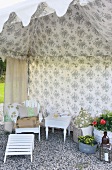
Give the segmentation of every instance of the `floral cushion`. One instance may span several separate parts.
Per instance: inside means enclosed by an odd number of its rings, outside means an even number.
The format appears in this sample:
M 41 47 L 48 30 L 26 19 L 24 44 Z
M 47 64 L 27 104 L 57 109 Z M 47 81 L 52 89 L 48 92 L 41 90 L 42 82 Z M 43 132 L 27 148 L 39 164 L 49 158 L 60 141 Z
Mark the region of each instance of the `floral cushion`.
M 18 107 L 17 103 L 13 103 L 13 104 L 6 105 L 4 108 L 4 114 L 5 112 L 4 117 L 4 122 L 9 122 L 13 121 L 16 122 L 19 112 L 18 114 Z

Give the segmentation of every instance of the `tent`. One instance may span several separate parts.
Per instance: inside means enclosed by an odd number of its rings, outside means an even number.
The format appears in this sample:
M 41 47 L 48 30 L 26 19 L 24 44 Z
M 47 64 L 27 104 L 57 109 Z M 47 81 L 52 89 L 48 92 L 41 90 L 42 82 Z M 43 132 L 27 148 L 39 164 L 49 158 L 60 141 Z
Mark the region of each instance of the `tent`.
M 90 113 L 94 115 L 101 112 L 106 109 L 112 110 L 112 88 L 111 90 L 112 82 L 112 45 L 111 47 L 112 39 L 112 0 L 61 0 L 63 1 L 58 0 L 54 1 L 50 0 L 34 0 L 30 1 L 26 0 L 10 0 L 10 4 L 8 0 L 7 3 L 0 2 L 0 57 L 7 60 L 7 71 L 5 93 L 5 103 L 17 102 L 21 102 L 29 96 L 29 98 L 33 98 L 39 101 L 41 105 L 45 107 L 50 112 L 60 112 L 69 111 L 74 115 L 78 114 L 81 107 L 85 108 Z

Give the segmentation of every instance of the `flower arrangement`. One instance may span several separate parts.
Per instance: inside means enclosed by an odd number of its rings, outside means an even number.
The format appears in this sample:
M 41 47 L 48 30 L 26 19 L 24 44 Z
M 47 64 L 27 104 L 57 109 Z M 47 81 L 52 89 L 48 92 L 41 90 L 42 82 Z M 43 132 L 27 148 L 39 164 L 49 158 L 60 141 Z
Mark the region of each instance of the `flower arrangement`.
M 92 121 L 93 120 L 91 116 L 87 111 L 82 108 L 81 109 L 78 115 L 78 116 L 75 117 L 74 123 L 75 127 L 80 128 L 82 128 L 90 126 Z
M 112 112 L 110 111 L 106 111 L 108 110 L 104 111 L 104 113 L 98 117 L 97 116 L 93 122 L 92 121 L 93 126 L 99 130 L 104 131 L 111 131 L 112 133 Z
M 97 142 L 95 140 L 94 136 L 88 135 L 84 136 L 79 136 L 78 138 L 78 142 L 79 142 L 89 145 L 93 146 L 97 144 Z

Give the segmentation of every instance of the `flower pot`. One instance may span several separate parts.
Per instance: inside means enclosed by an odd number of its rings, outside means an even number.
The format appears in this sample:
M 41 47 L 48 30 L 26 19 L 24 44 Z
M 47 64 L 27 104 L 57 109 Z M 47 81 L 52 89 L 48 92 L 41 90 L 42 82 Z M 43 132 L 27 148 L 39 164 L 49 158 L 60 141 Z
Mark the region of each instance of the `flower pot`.
M 95 153 L 97 148 L 97 144 L 93 146 L 89 145 L 79 142 L 79 150 L 82 152 L 90 154 L 94 154 Z
M 98 143 L 102 143 L 102 138 L 104 135 L 104 131 L 101 131 L 95 128 L 94 129 L 93 133 L 95 138 L 95 139 L 97 142 Z M 107 130 L 107 135 L 109 138 L 110 143 L 112 144 L 112 132 L 108 131 Z
M 92 135 L 93 130 L 93 126 L 89 126 L 87 127 L 81 128 L 83 136 L 90 135 Z

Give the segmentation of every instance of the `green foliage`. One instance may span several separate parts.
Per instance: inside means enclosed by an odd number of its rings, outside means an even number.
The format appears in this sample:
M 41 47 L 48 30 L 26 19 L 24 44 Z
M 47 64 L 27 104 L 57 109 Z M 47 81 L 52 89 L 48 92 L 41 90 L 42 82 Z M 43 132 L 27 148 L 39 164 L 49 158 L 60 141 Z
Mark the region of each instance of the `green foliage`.
M 0 78 L 0 83 L 4 83 L 5 81 L 5 76 L 3 74 Z
M 6 67 L 6 60 L 4 63 L 0 58 L 0 83 L 4 83 L 5 81 Z
M 3 75 L 5 75 L 6 67 L 6 60 L 4 63 L 0 58 L 0 77 Z
M 79 142 L 89 145 L 94 146 L 97 142 L 95 140 L 94 136 L 88 135 L 84 136 L 79 136 L 78 138 L 78 142 Z
M 87 111 L 82 108 L 81 109 L 78 115 L 75 119 L 74 121 L 74 125 L 78 128 L 81 128 L 90 126 L 92 121 L 93 120 L 91 116 Z
M 103 114 L 98 117 L 95 118 L 96 124 L 97 125 L 93 125 L 99 130 L 106 131 L 111 131 L 112 133 L 112 111 L 105 110 Z M 105 124 L 101 124 L 100 120 L 101 122 L 101 119 L 105 120 L 107 122 Z
M 3 103 L 4 101 L 4 83 L 0 83 L 0 103 Z

